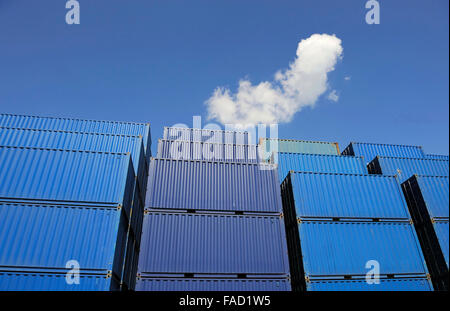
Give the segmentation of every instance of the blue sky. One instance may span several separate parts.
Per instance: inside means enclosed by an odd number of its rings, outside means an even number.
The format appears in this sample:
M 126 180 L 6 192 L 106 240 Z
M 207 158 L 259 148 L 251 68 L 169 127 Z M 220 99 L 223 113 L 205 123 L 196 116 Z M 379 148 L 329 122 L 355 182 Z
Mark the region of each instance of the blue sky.
M 447 0 L 381 0 L 381 25 L 366 25 L 365 20 L 365 0 L 333 1 L 329 0 L 301 1 L 221 1 L 79 0 L 81 7 L 81 25 L 65 24 L 65 0 L 0 0 L 0 107 L 1 112 L 98 119 L 152 122 L 153 141 L 161 137 L 163 126 L 178 123 L 192 124 L 192 115 L 202 115 L 206 121 L 205 103 L 217 86 L 225 86 L 235 91 L 240 79 L 246 78 L 255 84 L 272 79 L 276 71 L 287 68 L 294 59 L 298 42 L 316 33 L 334 34 L 342 40 L 343 58 L 328 76 L 329 87 L 339 94 L 339 102 L 327 101 L 327 93 L 320 97 L 314 108 L 307 108 L 296 114 L 290 123 L 280 125 L 279 132 L 281 138 L 307 139 L 339 142 L 342 150 L 350 141 L 359 141 L 422 145 L 426 152 L 448 154 L 449 124 L 449 21 Z

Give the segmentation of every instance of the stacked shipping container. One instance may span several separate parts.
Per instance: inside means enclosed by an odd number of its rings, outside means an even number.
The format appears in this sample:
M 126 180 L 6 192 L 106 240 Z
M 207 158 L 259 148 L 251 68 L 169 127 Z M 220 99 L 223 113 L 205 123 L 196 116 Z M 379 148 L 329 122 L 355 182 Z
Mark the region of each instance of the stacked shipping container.
M 40 117 L 0 114 L 0 212 L 3 225 L 0 231 L 0 265 L 1 271 L 0 290 L 107 290 L 132 289 L 134 285 L 138 246 L 140 238 L 147 174 L 147 160 L 150 156 L 150 131 L 149 124 Z
M 431 290 L 431 285 L 427 279 L 427 271 L 415 233 L 410 223 L 410 217 L 397 180 L 393 177 L 377 178 L 368 174 L 364 159 L 379 150 L 386 152 L 390 148 L 371 144 L 367 149 L 359 144 L 353 148 L 364 153 L 355 154 L 352 147 L 347 147 L 347 156 L 340 156 L 333 153 L 339 149 L 322 149 L 333 144 L 298 141 L 289 141 L 289 149 L 298 152 L 285 152 L 286 147 L 279 148 L 271 159 L 278 162 L 280 181 L 284 179 L 282 186 L 283 207 L 286 217 L 286 227 L 293 290 L 415 290 Z M 381 266 L 380 277 L 374 285 L 365 281 L 366 264 L 375 261 Z M 321 154 L 304 154 L 304 150 L 316 151 Z M 318 146 L 307 148 L 302 146 L 311 146 Z
M 372 159 L 368 164 L 368 170 L 370 174 L 387 175 L 397 175 L 402 185 L 402 189 L 408 205 L 428 268 L 430 272 L 433 285 L 436 290 L 448 290 L 448 247 L 449 225 L 448 220 L 449 214 L 448 187 L 449 165 L 448 156 L 425 154 L 419 146 L 410 146 L 352 143 L 345 150 L 346 154 L 363 155 L 371 154 Z
M 434 287 L 438 290 L 448 290 L 449 266 L 449 177 L 444 177 L 422 176 L 414 175 L 402 184 L 403 190 L 414 221 L 415 227 L 420 240 L 426 261 L 430 271 Z
M 173 128 L 165 127 L 164 139 L 159 141 L 158 157 L 151 160 L 145 211 L 142 242 L 136 290 L 289 290 L 289 268 L 280 195 L 276 171 L 273 165 L 256 163 L 256 146 L 248 144 L 249 140 L 248 133 L 227 131 Z
M 286 217 L 286 228 L 293 286 L 293 290 L 338 290 L 342 288 L 349 290 L 431 290 L 431 285 L 427 280 L 427 271 L 417 238 L 410 220 L 409 214 L 397 180 L 393 177 L 383 177 L 366 175 L 323 173 L 308 173 L 291 171 L 282 184 L 283 205 Z M 377 277 L 366 279 L 372 268 Z

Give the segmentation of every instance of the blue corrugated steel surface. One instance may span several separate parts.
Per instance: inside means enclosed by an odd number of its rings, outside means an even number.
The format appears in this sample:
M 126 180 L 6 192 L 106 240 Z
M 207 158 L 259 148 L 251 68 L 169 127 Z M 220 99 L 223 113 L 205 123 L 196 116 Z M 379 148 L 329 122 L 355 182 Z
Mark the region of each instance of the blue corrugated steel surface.
M 42 130 L 16 129 L 8 128 L 0 128 L 0 146 L 9 146 L 38 148 L 55 149 L 78 150 L 103 152 L 114 153 L 131 153 L 134 168 L 142 189 L 146 190 L 147 174 L 148 171 L 143 148 L 142 137 L 138 136 L 132 136 L 73 132 L 58 131 Z
M 2 270 L 0 273 L 0 291 L 112 291 L 120 289 L 120 282 L 108 275 L 104 275 L 92 273 L 84 273 L 80 275 L 79 284 L 71 283 L 66 282 L 66 273 L 60 273 L 41 271 L 27 272 Z
M 191 141 L 200 142 L 214 143 L 233 144 L 251 144 L 251 139 L 248 132 L 244 131 L 230 131 L 226 130 L 210 129 L 184 128 L 178 127 L 164 127 L 163 139 L 166 140 Z
M 280 274 L 285 275 L 289 273 L 287 253 L 283 221 L 280 217 L 256 216 L 247 216 L 176 213 L 152 213 L 144 215 L 143 233 L 138 271 L 150 273 L 199 273 L 222 274 Z
M 439 243 L 447 265 L 447 269 L 449 266 L 449 222 L 448 220 L 446 221 L 438 221 L 433 224 Z
M 134 172 L 129 154 L 58 150 L 32 148 L 0 147 L 0 197 L 11 198 L 89 202 L 119 203 L 129 210 L 134 188 Z
M 406 180 L 415 174 L 429 176 L 449 176 L 449 161 L 443 160 L 438 160 L 414 158 L 379 157 L 376 157 L 369 165 L 369 172 L 371 167 L 371 166 L 376 167 L 381 169 L 381 173 L 385 175 L 398 175 L 401 182 Z
M 377 156 L 398 157 L 411 158 L 424 158 L 425 155 L 421 146 L 416 146 L 397 145 L 389 144 L 365 143 L 351 142 L 342 153 L 344 155 L 356 156 L 360 156 L 364 157 L 364 161 L 368 163 L 373 160 Z
M 290 291 L 290 282 L 286 279 L 225 279 L 203 278 L 188 279 L 182 278 L 140 278 L 137 282 L 136 290 L 139 291 L 229 291 Z
M 207 160 L 233 162 L 249 162 L 256 163 L 258 162 L 257 149 L 257 145 L 242 145 L 230 144 L 208 143 L 199 142 L 181 141 L 159 140 L 157 157 L 161 158 L 193 160 Z
M 80 269 L 87 270 L 97 270 L 102 273 L 113 272 L 119 279 L 122 273 L 124 249 L 128 224 L 124 215 L 116 206 L 108 205 L 95 206 L 70 204 L 52 204 L 10 203 L 2 202 L 0 206 L 0 217 L 2 225 L 0 229 L 0 268 L 9 266 L 28 268 L 32 267 L 59 268 L 65 268 L 68 261 L 75 260 L 80 264 Z
M 448 161 L 449 159 L 449 155 L 443 155 L 431 154 L 427 154 L 426 153 L 425 158 L 429 159 L 446 160 Z
M 144 123 L 123 122 L 111 121 L 85 120 L 80 119 L 44 117 L 6 114 L 0 114 L 0 127 L 36 129 L 47 130 L 57 130 L 79 132 L 126 135 L 137 136 L 142 135 L 145 152 L 147 158 L 151 157 L 151 144 L 150 123 Z
M 410 219 L 410 215 L 399 184 L 396 178 L 391 176 L 367 175 L 339 174 L 310 173 L 302 172 L 291 172 L 290 175 L 292 186 L 294 199 L 295 209 L 297 217 L 341 217 L 364 218 L 379 218 Z
M 399 275 L 406 274 L 413 274 L 424 275 L 428 273 L 418 240 L 412 224 L 408 222 L 377 223 L 371 222 L 343 222 L 309 221 L 298 224 L 299 230 L 305 275 L 310 278 L 323 276 L 348 275 L 365 275 L 368 271 L 365 264 L 371 260 L 377 260 L 380 266 L 380 274 L 384 275 L 389 274 Z
M 360 174 L 367 174 L 367 169 L 361 157 L 326 155 L 305 154 L 289 153 L 278 153 L 274 156 L 273 163 L 278 164 L 278 173 L 280 184 L 291 170 L 296 171 L 323 173 L 337 173 Z
M 419 187 L 430 217 L 433 218 L 449 218 L 449 177 L 416 176 Z
M 364 280 L 348 280 L 332 281 L 328 280 L 318 281 L 314 281 L 308 284 L 308 291 L 432 291 L 433 288 L 429 280 L 425 278 L 407 278 L 403 279 L 381 280 L 379 284 L 369 284 Z
M 329 142 L 321 142 L 300 140 L 280 139 L 275 139 L 261 138 L 259 144 L 263 151 L 268 152 L 274 151 L 278 152 L 293 153 L 314 154 L 335 155 L 340 155 L 338 144 Z
M 282 209 L 276 166 L 265 164 L 215 162 L 188 160 L 159 159 L 153 158 L 150 164 L 150 168 L 146 202 L 144 207 L 149 208 L 183 209 L 226 211 L 247 211 L 280 213 Z

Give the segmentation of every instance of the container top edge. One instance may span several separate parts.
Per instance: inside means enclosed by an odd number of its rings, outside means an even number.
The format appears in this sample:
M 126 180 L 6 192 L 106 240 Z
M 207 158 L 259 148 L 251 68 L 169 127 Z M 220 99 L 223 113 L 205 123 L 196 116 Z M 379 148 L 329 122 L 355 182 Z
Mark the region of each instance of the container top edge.
M 143 125 L 150 126 L 150 122 L 138 122 L 124 121 L 104 120 L 86 119 L 78 118 L 60 117 L 42 116 L 32 115 L 16 114 L 4 113 L 0 113 L 0 115 L 7 116 L 28 117 L 32 118 L 49 119 L 68 120 L 72 120 L 85 121 L 92 122 L 113 123 L 128 124 Z

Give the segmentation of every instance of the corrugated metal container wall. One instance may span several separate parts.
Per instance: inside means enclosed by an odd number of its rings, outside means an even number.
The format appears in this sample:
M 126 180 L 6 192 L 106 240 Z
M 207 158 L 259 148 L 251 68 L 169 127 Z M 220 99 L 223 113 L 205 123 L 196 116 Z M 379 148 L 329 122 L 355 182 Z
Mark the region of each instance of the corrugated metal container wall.
M 425 202 L 429 215 L 432 219 L 437 218 L 449 218 L 449 178 L 447 177 L 416 176 L 418 185 L 420 189 L 421 194 Z
M 414 175 L 402 184 L 402 188 L 404 193 L 425 258 L 435 290 L 448 290 L 448 212 L 449 208 L 448 181 L 448 177 L 431 177 Z M 447 227 L 446 231 L 441 229 Z M 442 225 L 442 223 L 447 223 L 447 225 Z
M 434 222 L 434 228 L 443 254 L 447 265 L 447 270 L 449 266 L 449 222 L 448 220 L 446 221 L 438 221 Z
M 119 203 L 129 210 L 132 198 L 134 186 L 134 172 L 131 159 L 129 154 L 57 150 L 32 148 L 0 147 L 0 196 L 4 198 L 10 198 L 88 202 Z
M 251 144 L 251 138 L 248 132 L 244 131 L 231 131 L 211 129 L 182 128 L 179 127 L 164 127 L 163 140 L 170 140 L 187 141 L 198 142 L 217 143 L 226 144 Z
M 431 154 L 427 154 L 426 153 L 425 158 L 429 159 L 446 160 L 448 161 L 449 160 L 449 156 L 447 155 L 443 155 Z
M 307 291 L 432 291 L 433 288 L 429 280 L 425 278 L 404 278 L 392 280 L 381 279 L 379 284 L 368 284 L 365 279 L 361 280 L 350 280 L 330 281 L 332 280 L 314 281 L 308 283 Z
M 403 182 L 414 175 L 437 176 L 449 176 L 449 161 L 413 158 L 380 157 L 378 155 L 373 161 L 368 164 L 368 169 L 370 174 L 398 175 L 400 182 Z
M 246 162 L 257 163 L 258 161 L 257 152 L 257 145 L 243 145 L 211 143 L 181 141 L 159 140 L 157 157 L 161 158 L 185 160 L 208 160 L 215 161 L 238 162 Z
M 377 156 L 397 157 L 412 158 L 424 158 L 425 155 L 421 146 L 414 146 L 396 145 L 388 144 L 366 143 L 351 142 L 342 153 L 342 155 L 355 156 L 360 156 L 364 157 L 365 164 L 371 161 Z
M 246 216 L 203 214 L 175 213 L 152 213 L 144 215 L 144 228 L 138 269 L 140 273 L 180 273 L 241 274 L 274 274 L 287 275 L 289 271 L 283 220 L 279 217 L 257 216 Z
M 365 175 L 339 174 L 308 173 L 304 172 L 290 172 L 289 176 L 282 185 L 283 191 L 283 197 L 287 195 L 288 187 L 292 187 L 292 194 L 294 201 L 296 217 L 335 217 L 368 218 L 410 219 L 408 209 L 399 184 L 396 178 L 391 176 Z M 285 214 L 288 213 L 285 206 Z
M 388 223 L 380 222 L 337 222 L 315 221 L 304 221 L 298 225 L 305 275 L 311 279 L 323 276 L 350 275 L 363 275 L 367 274 L 366 263 L 371 260 L 376 260 L 381 268 L 381 274 L 385 275 L 389 274 L 398 275 L 409 274 L 426 275 L 428 271 L 412 224 L 408 222 L 392 222 Z
M 138 178 L 141 188 L 145 190 L 147 181 L 147 173 L 148 171 L 143 148 L 142 137 L 136 136 L 132 136 L 105 134 L 86 133 L 58 131 L 21 129 L 0 128 L 0 146 L 28 147 L 37 148 L 75 150 L 104 152 L 113 153 L 125 153 L 130 152 L 132 157 L 135 173 Z
M 360 157 L 325 155 L 303 154 L 289 153 L 277 153 L 274 157 L 272 163 L 278 164 L 278 173 L 280 184 L 291 170 L 296 171 L 322 173 L 336 173 L 359 174 L 367 174 L 367 169 L 361 157 Z
M 31 272 L 9 271 L 0 271 L 0 290 L 5 291 L 115 291 L 120 289 L 120 282 L 116 279 L 108 275 L 104 275 L 92 273 L 84 273 L 80 274 L 79 284 L 71 283 L 70 285 L 66 280 L 66 272 L 57 272 L 35 271 Z
M 313 154 L 336 155 L 340 154 L 338 145 L 337 143 L 323 142 L 297 140 L 279 139 L 275 139 L 261 138 L 259 144 L 263 151 L 269 152 L 271 148 L 276 148 L 277 152 L 294 153 Z M 278 144 L 277 148 L 276 146 L 277 142 Z
M 225 279 L 203 278 L 188 279 L 166 278 L 140 278 L 137 282 L 136 290 L 141 291 L 219 291 L 290 291 L 290 284 L 288 279 Z
M 282 209 L 276 166 L 266 164 L 236 163 L 161 159 L 153 158 L 150 164 L 150 168 L 147 195 L 145 207 L 150 208 L 206 210 L 223 211 L 247 211 L 280 213 Z
M 19 128 L 47 130 L 55 130 L 77 132 L 83 132 L 103 134 L 111 134 L 137 136 L 142 136 L 143 140 L 145 155 L 148 160 L 151 156 L 151 144 L 150 123 L 144 123 L 123 122 L 113 121 L 108 121 L 88 120 L 65 118 L 43 117 L 6 114 L 0 114 L 0 127 Z
M 100 273 L 113 273 L 120 279 L 122 272 L 124 249 L 128 227 L 128 223 L 122 211 L 111 205 L 87 206 L 89 205 L 12 203 L 2 202 L 0 206 L 0 217 L 2 224 L 0 231 L 0 267 L 16 267 L 44 269 L 56 268 L 65 269 L 67 261 L 76 260 L 80 265 L 80 269 Z

